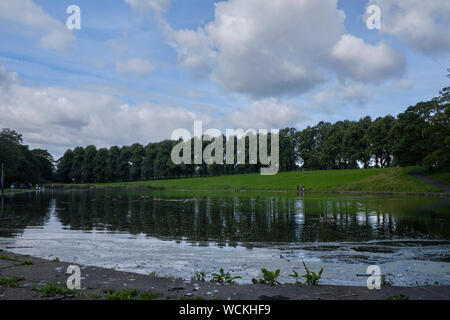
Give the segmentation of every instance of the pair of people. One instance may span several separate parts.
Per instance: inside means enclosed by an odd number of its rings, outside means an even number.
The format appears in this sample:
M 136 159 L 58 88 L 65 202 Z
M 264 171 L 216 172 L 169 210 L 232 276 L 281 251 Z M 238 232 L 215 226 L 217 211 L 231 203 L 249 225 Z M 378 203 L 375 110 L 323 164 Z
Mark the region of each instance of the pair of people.
M 301 192 L 305 191 L 305 187 L 301 185 L 297 185 L 297 191 Z

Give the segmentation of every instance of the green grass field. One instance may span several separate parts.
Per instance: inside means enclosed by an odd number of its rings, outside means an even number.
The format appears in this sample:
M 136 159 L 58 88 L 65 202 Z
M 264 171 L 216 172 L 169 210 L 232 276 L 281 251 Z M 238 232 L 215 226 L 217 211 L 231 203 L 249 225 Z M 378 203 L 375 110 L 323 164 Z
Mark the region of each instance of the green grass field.
M 430 173 L 423 173 L 427 176 L 438 181 L 445 183 L 449 185 L 450 185 L 450 171 L 448 170 L 446 171 L 442 171 Z
M 14 193 L 16 194 L 29 192 L 33 190 L 25 189 L 13 189 L 5 188 L 4 190 L 5 194 Z
M 271 190 L 275 191 L 284 190 L 296 190 L 296 186 L 300 184 L 305 186 L 307 190 L 314 191 L 346 191 L 369 192 L 440 192 L 441 190 L 418 180 L 408 175 L 409 172 L 418 168 L 414 167 L 409 167 L 405 168 L 370 169 L 350 170 L 337 170 L 293 172 L 280 173 L 274 176 L 263 176 L 256 174 L 237 175 L 199 178 L 188 178 L 168 180 L 143 181 L 123 183 L 94 184 L 99 187 L 117 186 L 130 187 L 150 186 L 157 188 L 184 190 L 230 191 L 239 190 Z

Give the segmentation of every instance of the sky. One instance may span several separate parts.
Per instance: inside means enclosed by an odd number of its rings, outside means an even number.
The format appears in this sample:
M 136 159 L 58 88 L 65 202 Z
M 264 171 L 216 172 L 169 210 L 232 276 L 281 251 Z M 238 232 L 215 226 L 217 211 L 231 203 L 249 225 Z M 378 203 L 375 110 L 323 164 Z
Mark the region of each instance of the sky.
M 47 149 L 57 159 L 69 148 L 91 145 L 99 147 L 130 145 L 136 142 L 144 144 L 170 138 L 174 129 L 185 128 L 193 132 L 194 121 L 203 121 L 203 128 L 232 129 L 279 129 L 287 127 L 304 128 L 322 121 L 357 120 L 369 114 L 373 119 L 390 114 L 396 116 L 409 106 L 436 97 L 442 87 L 449 86 L 446 69 L 450 67 L 450 1 L 446 0 L 227 0 L 223 1 L 201 0 L 0 0 L 0 128 L 9 128 L 20 132 L 29 147 Z M 66 11 L 71 4 L 80 7 L 81 29 L 69 29 L 65 23 L 71 14 Z M 373 4 L 380 9 L 380 29 L 368 28 L 366 21 L 375 21 L 366 9 Z

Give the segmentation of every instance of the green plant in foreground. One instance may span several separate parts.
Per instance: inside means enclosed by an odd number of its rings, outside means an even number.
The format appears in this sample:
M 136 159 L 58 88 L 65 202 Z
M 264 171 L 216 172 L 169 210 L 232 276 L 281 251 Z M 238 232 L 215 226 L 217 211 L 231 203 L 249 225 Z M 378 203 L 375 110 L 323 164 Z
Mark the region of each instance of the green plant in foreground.
M 386 275 L 381 275 L 381 286 L 392 286 L 392 280 L 388 279 L 388 276 L 390 276 L 390 274 Z
M 49 283 L 51 284 L 43 285 L 45 286 L 35 288 L 35 290 L 39 291 L 43 296 L 48 297 L 52 297 L 58 295 L 80 295 L 80 293 L 74 290 L 63 287 L 53 283 Z
M 281 283 L 277 281 L 277 277 L 278 278 L 280 273 L 280 269 L 277 269 L 277 270 L 273 272 L 268 270 L 264 268 L 261 269 L 261 270 L 263 277 L 263 278 L 258 279 L 254 279 L 251 281 L 255 284 L 259 283 L 262 284 L 277 285 Z
M 20 265 L 26 266 L 28 265 L 32 265 L 34 264 L 32 260 L 27 260 L 20 262 Z
M 395 300 L 404 301 L 409 300 L 409 296 L 400 295 L 398 296 L 390 296 L 386 299 L 389 300 Z
M 154 277 L 159 277 L 159 275 L 156 271 L 152 271 L 149 275 L 149 276 Z
M 308 285 L 317 286 L 323 272 L 323 268 L 321 268 L 319 272 L 317 274 L 314 272 L 309 270 L 306 265 L 304 261 L 302 261 L 303 264 L 306 272 L 307 273 L 301 276 L 304 278 L 305 278 L 305 284 Z
M 231 284 L 236 282 L 234 280 L 242 278 L 241 276 L 234 276 L 232 277 L 229 272 L 225 273 L 222 267 L 219 272 L 220 273 L 213 273 L 211 282 L 218 283 L 222 283 L 220 284 L 226 283 L 228 283 Z
M 198 281 L 202 281 L 205 282 L 206 280 L 206 273 L 202 271 L 200 272 L 195 272 L 194 276 L 190 279 L 194 281 L 196 280 Z
M 57 257 L 56 257 L 51 261 L 56 262 L 60 262 L 60 259 Z
M 296 281 L 295 284 L 300 285 L 302 284 L 299 280 L 300 277 L 298 273 L 294 270 L 292 270 L 292 274 L 288 275 L 291 277 L 295 278 Z
M 433 286 L 439 286 L 439 282 L 437 281 L 436 281 L 432 284 L 431 284 L 427 281 L 424 282 L 423 285 L 420 285 L 416 280 L 416 286 L 420 287 L 421 286 L 427 287 L 435 285 Z
M 139 292 L 138 290 L 134 289 L 127 289 L 117 290 L 109 289 L 111 290 L 106 290 L 105 293 L 107 293 L 106 299 L 109 300 L 153 300 L 159 297 L 159 295 L 155 293 L 147 292 Z
M 17 259 L 18 258 L 12 257 L 12 258 L 4 254 L 1 254 L 0 256 L 0 260 L 13 261 L 15 261 L 16 263 Z
M 19 282 L 26 279 L 22 276 L 19 277 L 13 277 L 0 279 L 0 285 L 11 287 L 19 287 L 18 281 Z

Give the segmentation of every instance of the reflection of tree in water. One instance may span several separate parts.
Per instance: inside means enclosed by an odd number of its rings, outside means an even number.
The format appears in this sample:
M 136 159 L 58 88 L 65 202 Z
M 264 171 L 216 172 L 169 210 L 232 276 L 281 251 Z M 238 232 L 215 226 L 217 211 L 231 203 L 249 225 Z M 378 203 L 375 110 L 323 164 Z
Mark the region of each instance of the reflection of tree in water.
M 259 205 L 255 205 L 255 200 L 247 199 L 243 201 L 235 198 L 221 200 L 208 198 L 184 200 L 180 201 L 172 200 L 167 201 L 150 199 L 142 200 L 120 196 L 103 199 L 90 193 L 71 194 L 71 199 L 66 195 L 61 195 L 64 199 L 59 198 L 57 212 L 62 224 L 68 226 L 72 229 L 91 230 L 125 231 L 134 234 L 143 233 L 149 236 L 178 240 L 227 242 L 231 243 L 241 241 L 259 242 L 264 241 L 293 241 L 294 215 L 287 210 L 272 209 L 272 212 L 257 212 Z M 278 212 L 286 212 L 282 214 Z
M 101 230 L 127 232 L 134 234 L 144 233 L 148 236 L 171 240 L 186 240 L 206 245 L 210 240 L 222 245 L 235 245 L 240 241 L 251 247 L 252 243 L 271 242 L 302 242 L 365 241 L 374 239 L 415 238 L 427 235 L 439 239 L 449 239 L 449 218 L 437 219 L 437 213 L 428 211 L 417 215 L 417 208 L 424 206 L 424 199 L 410 199 L 406 200 L 377 198 L 357 199 L 318 197 L 293 198 L 285 197 L 252 197 L 180 199 L 162 199 L 122 193 L 86 192 L 75 192 L 57 195 L 57 214 L 63 224 L 77 230 Z
M 309 241 L 313 238 L 317 241 L 363 241 L 381 239 L 410 238 L 450 239 L 450 220 L 443 214 L 435 211 L 436 203 L 440 203 L 439 207 L 445 206 L 448 213 L 450 206 L 448 200 L 403 199 L 381 198 L 376 197 L 364 200 L 352 199 L 338 199 L 316 201 L 316 199 L 305 199 L 305 225 L 303 229 L 302 241 Z M 434 204 L 430 208 L 430 203 Z M 318 214 L 320 218 L 316 219 Z
M 24 229 L 29 226 L 43 226 L 48 221 L 50 212 L 51 196 L 50 194 L 40 193 L 37 194 L 33 193 L 22 194 L 13 196 L 11 195 L 5 196 L 4 202 L 0 216 L 0 237 L 12 237 L 20 233 L 23 233 Z

